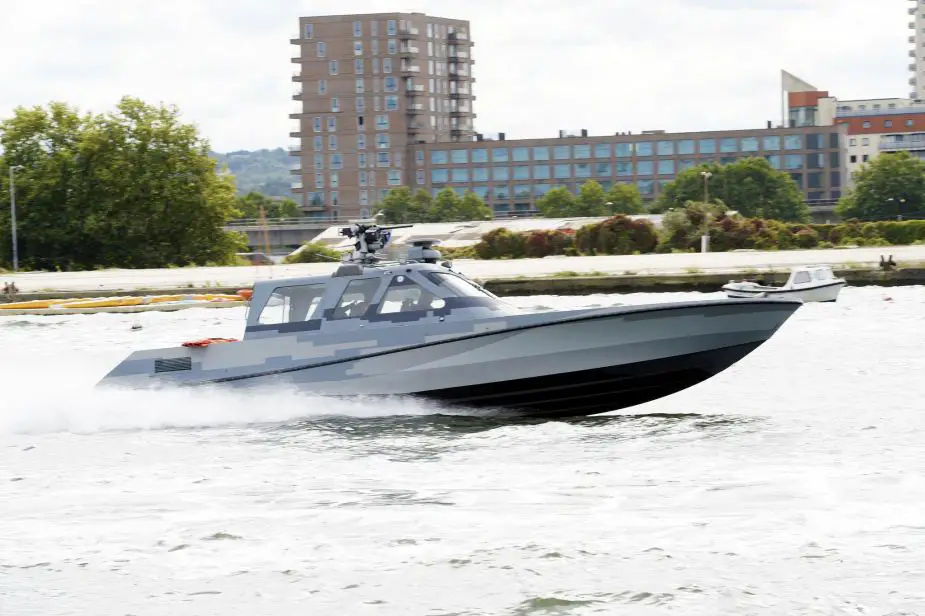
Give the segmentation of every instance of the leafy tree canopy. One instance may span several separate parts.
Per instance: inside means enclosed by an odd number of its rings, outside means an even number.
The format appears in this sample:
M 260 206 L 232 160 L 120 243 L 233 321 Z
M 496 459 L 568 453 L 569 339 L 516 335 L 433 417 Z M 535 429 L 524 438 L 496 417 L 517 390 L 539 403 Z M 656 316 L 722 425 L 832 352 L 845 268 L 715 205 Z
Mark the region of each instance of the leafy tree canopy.
M 236 199 L 236 208 L 240 213 L 236 218 L 253 219 L 260 217 L 260 208 L 263 207 L 266 218 L 296 218 L 301 217 L 302 213 L 298 205 L 294 200 L 287 198 L 272 198 L 256 191 L 252 191 Z
M 588 217 L 609 216 L 615 214 L 638 214 L 644 211 L 641 196 L 635 184 L 616 184 L 607 192 L 596 180 L 589 180 L 581 185 L 577 195 L 572 194 L 566 187 L 554 187 L 537 201 L 537 207 L 544 216 L 549 218 L 572 217 Z
M 766 159 L 759 157 L 748 157 L 727 165 L 709 163 L 684 170 L 664 188 L 657 204 L 658 210 L 663 211 L 673 208 L 683 208 L 689 201 L 700 202 L 706 200 L 712 203 L 723 202 L 730 209 L 738 211 L 744 217 L 760 218 L 799 222 L 809 220 L 809 211 L 799 187 L 787 173 L 774 169 Z M 704 172 L 709 173 L 705 180 Z
M 19 167 L 15 174 L 20 262 L 24 268 L 65 270 L 104 267 L 137 268 L 232 262 L 234 253 L 245 248 L 243 236 L 223 231 L 223 225 L 236 213 L 234 179 L 216 172 L 216 163 L 209 155 L 209 148 L 194 126 L 180 122 L 177 108 L 151 105 L 127 96 L 109 113 L 84 115 L 65 103 L 53 102 L 45 107 L 17 108 L 12 116 L 0 123 L 0 142 L 5 156 L 0 161 L 0 262 L 9 262 L 11 256 L 8 173 L 10 166 Z
M 844 219 L 853 218 L 875 220 L 894 218 L 908 214 L 919 214 L 925 210 L 925 162 L 906 152 L 882 154 L 865 164 L 855 173 L 853 189 L 841 199 L 836 208 L 836 213 Z
M 427 222 L 450 222 L 492 219 L 492 211 L 479 196 L 468 190 L 462 197 L 450 188 L 443 189 L 434 198 L 423 188 L 414 193 L 407 187 L 399 187 L 389 191 L 380 204 L 379 210 L 383 212 L 384 221 L 391 224 Z

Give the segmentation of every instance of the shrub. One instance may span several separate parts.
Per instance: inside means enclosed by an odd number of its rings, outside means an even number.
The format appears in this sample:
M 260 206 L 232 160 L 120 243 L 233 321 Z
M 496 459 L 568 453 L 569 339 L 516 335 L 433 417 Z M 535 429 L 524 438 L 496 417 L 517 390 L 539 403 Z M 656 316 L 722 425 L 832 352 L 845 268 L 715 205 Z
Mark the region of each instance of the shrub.
M 480 259 L 514 258 L 524 258 L 526 250 L 526 243 L 524 234 L 514 233 L 504 227 L 487 232 L 473 248 Z
M 574 241 L 573 237 L 561 231 L 555 230 L 538 230 L 524 233 L 524 256 L 528 258 L 540 258 L 552 255 L 559 255 L 566 254 L 569 248 L 574 247 Z
M 443 248 L 438 245 L 436 248 L 440 251 L 441 255 L 444 259 L 477 259 L 479 258 L 474 245 L 451 248 Z
M 290 264 L 299 263 L 314 263 L 325 262 L 327 263 L 340 261 L 344 257 L 341 253 L 322 244 L 313 242 L 307 242 L 294 254 L 290 254 L 284 259 L 284 263 Z

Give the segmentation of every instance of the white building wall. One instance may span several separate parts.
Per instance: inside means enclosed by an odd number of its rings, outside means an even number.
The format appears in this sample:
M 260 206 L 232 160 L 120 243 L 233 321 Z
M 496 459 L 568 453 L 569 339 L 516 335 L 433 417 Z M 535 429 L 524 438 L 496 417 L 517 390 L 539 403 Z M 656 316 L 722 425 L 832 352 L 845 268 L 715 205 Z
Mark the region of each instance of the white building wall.
M 864 162 L 868 162 L 874 159 L 879 153 L 879 147 L 882 134 L 864 134 L 862 135 L 851 135 L 847 138 L 846 157 L 846 168 L 848 175 L 848 186 L 853 185 L 853 175 L 855 171 L 859 169 Z

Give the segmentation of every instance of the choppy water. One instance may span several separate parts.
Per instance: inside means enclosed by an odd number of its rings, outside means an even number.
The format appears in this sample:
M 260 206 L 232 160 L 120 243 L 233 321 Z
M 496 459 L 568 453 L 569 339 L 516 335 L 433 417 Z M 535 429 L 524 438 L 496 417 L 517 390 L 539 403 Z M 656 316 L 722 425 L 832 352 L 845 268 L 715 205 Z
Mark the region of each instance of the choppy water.
M 179 342 L 196 336 L 240 336 L 240 309 L 138 315 L 2 318 L 0 330 L 0 615 L 102 615 L 479 614 L 894 615 L 925 612 L 925 287 L 845 289 L 837 305 L 807 304 L 764 346 L 729 371 L 686 392 L 615 415 L 565 422 L 502 424 L 466 417 L 434 416 L 435 409 L 401 399 L 381 404 L 329 401 L 276 393 L 247 396 L 210 392 L 92 392 L 91 385 L 131 349 Z M 522 298 L 517 303 L 556 306 L 662 301 L 698 294 Z

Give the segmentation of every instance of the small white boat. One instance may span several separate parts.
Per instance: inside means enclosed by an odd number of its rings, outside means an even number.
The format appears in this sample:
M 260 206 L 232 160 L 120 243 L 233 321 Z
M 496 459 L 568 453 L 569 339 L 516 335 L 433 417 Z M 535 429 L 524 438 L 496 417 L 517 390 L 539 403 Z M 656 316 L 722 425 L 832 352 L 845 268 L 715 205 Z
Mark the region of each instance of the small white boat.
M 830 266 L 826 265 L 814 265 L 793 268 L 789 278 L 783 286 L 774 286 L 766 285 L 761 281 L 746 280 L 742 281 L 731 281 L 722 287 L 729 298 L 755 298 L 759 297 L 797 299 L 807 302 L 835 302 L 841 290 L 846 284 L 846 280 L 835 276 Z

